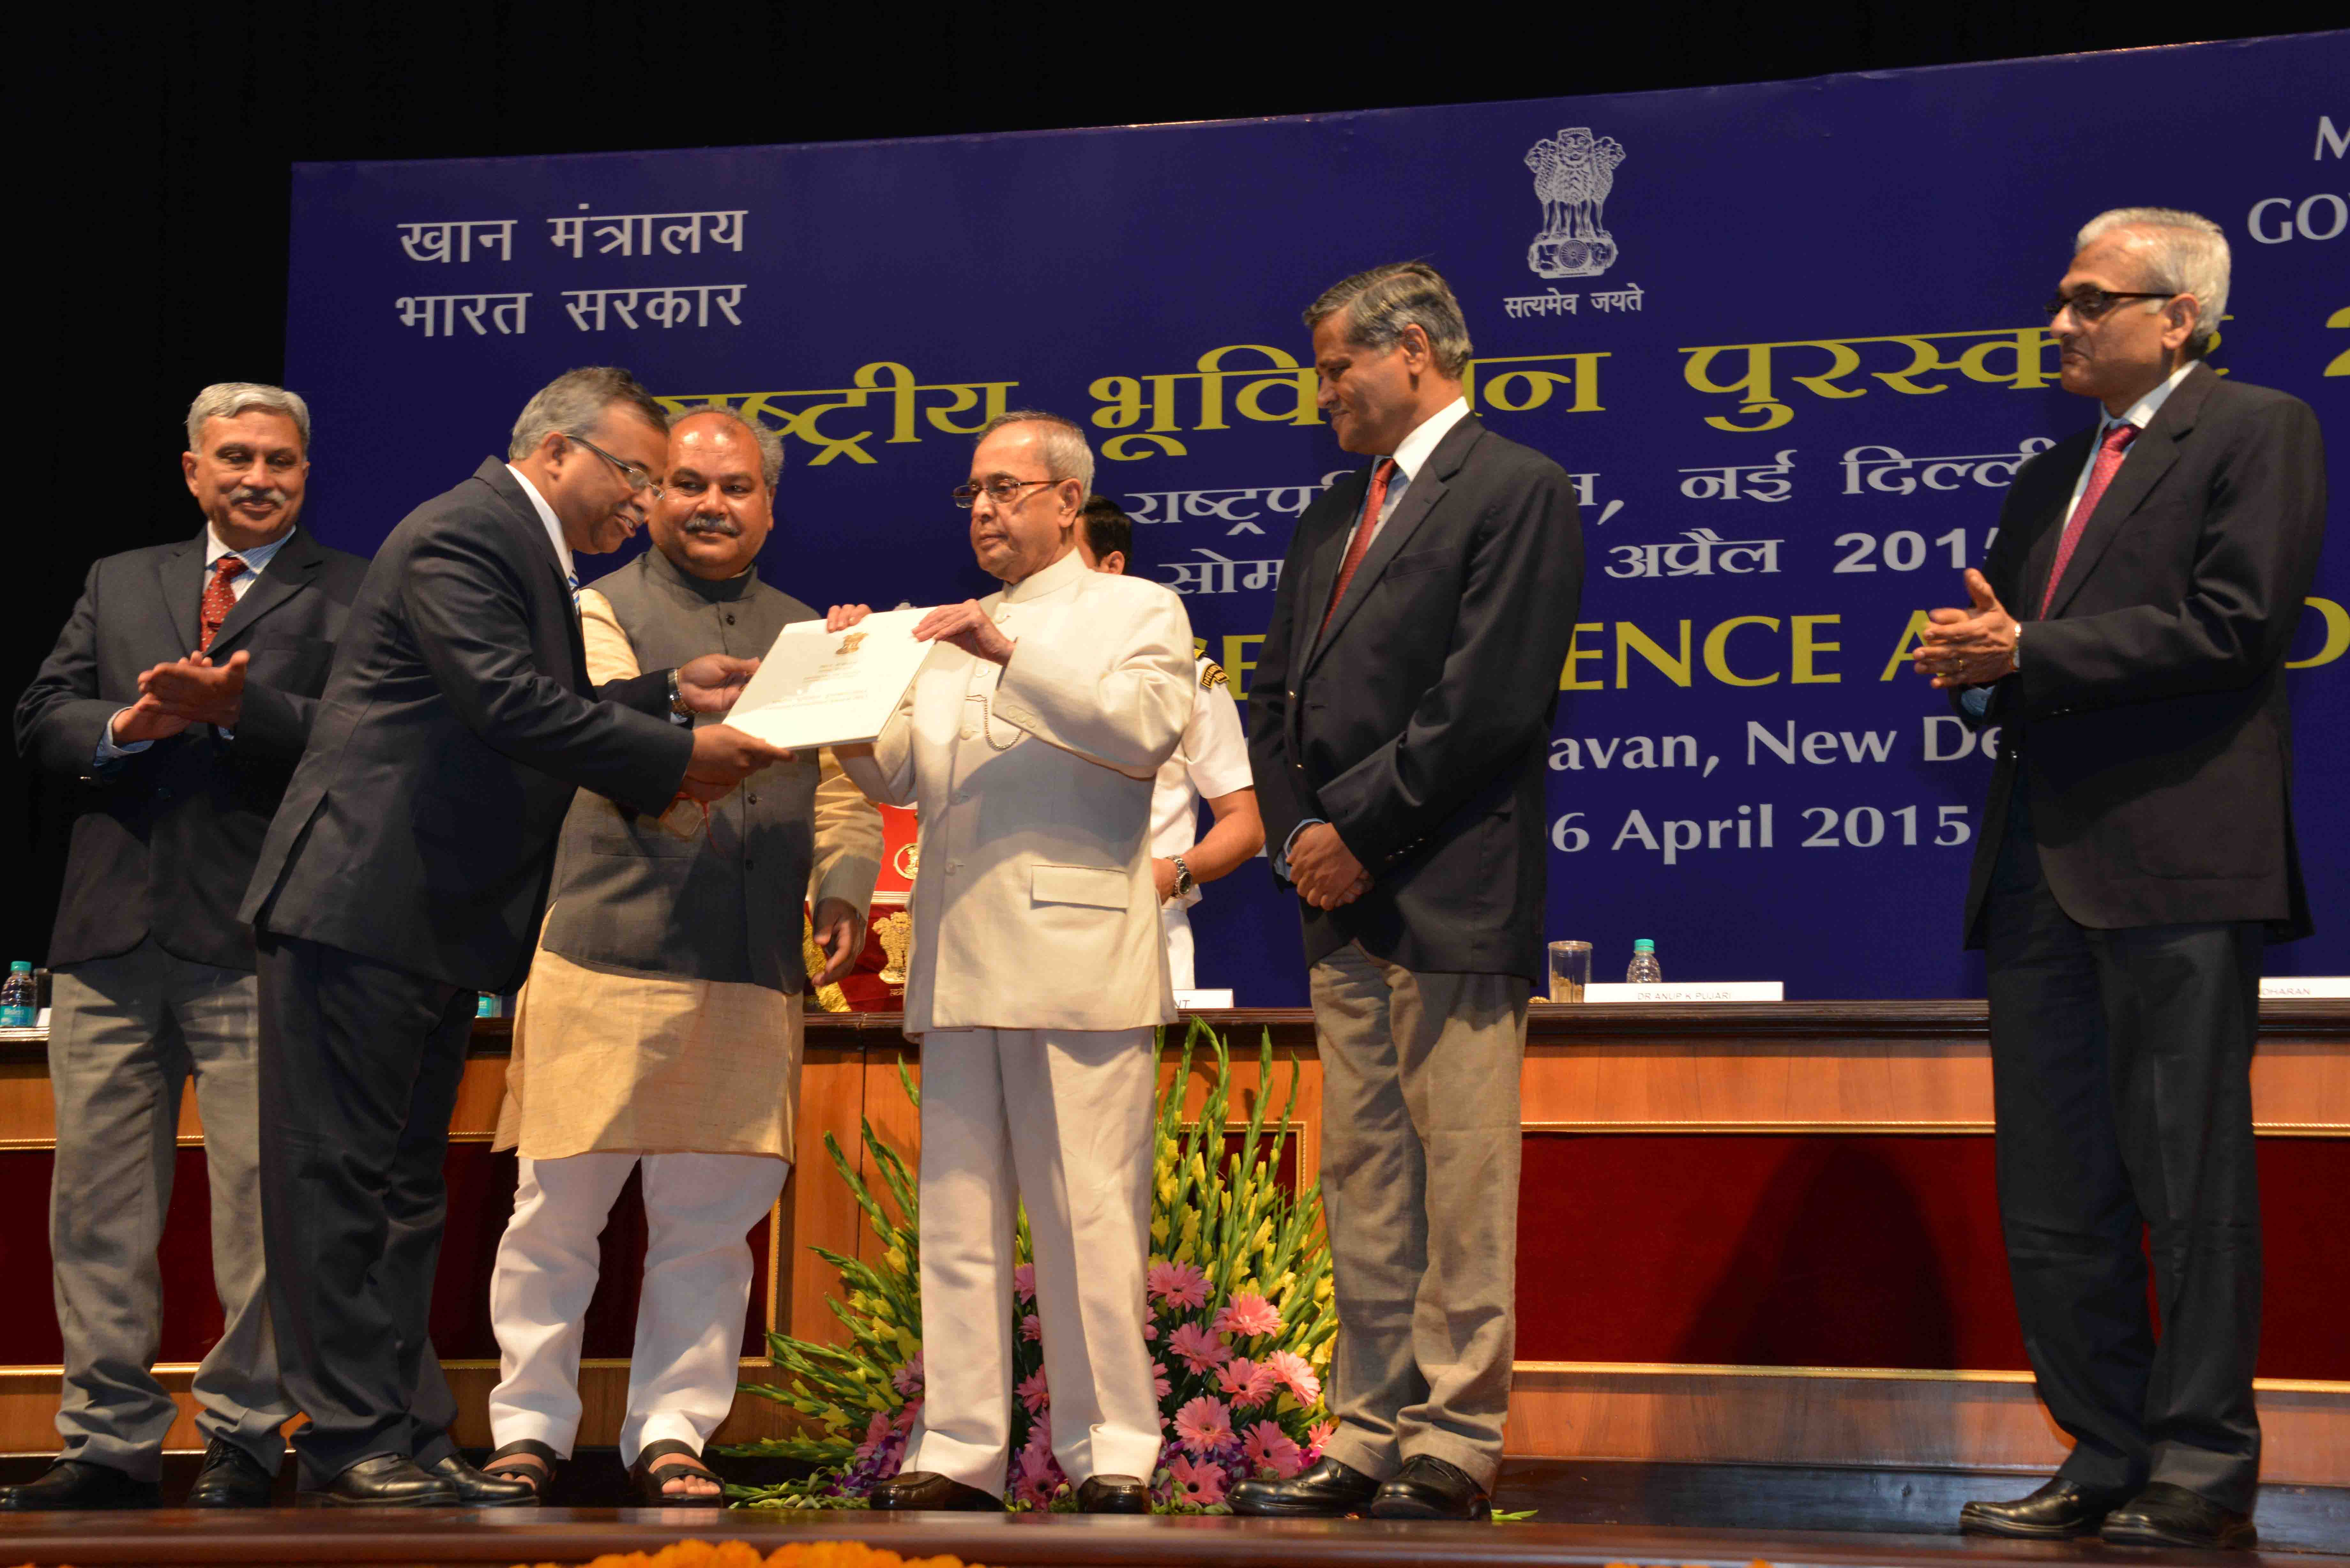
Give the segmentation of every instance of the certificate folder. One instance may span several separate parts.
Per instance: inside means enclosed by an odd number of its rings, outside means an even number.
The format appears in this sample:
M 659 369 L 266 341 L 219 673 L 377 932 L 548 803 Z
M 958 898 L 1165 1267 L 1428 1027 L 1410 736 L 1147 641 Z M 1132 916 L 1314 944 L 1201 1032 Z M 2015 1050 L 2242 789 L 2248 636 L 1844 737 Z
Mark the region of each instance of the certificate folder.
M 773 745 L 795 750 L 872 742 L 879 734 L 935 644 L 915 641 L 910 633 L 929 610 L 911 608 L 877 613 L 847 630 L 827 632 L 819 619 L 794 623 L 784 628 L 724 721 Z

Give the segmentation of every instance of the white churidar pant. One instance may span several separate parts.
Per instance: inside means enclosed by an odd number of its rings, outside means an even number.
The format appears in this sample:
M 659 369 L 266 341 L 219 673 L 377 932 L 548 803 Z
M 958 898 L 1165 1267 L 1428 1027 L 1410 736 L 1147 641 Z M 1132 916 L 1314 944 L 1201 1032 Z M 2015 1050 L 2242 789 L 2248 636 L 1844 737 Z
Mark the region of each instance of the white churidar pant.
M 1030 1227 L 1055 1455 L 1073 1484 L 1100 1473 L 1148 1480 L 1157 1467 L 1162 1441 L 1144 1324 L 1155 1080 L 1152 1029 L 1109 1031 L 930 1030 L 921 1043 L 920 1274 L 926 1399 L 903 1469 L 935 1472 L 991 1493 L 1004 1490 L 1011 1439 L 1015 1202 L 1024 1202 Z
M 556 1159 L 522 1158 L 515 1210 L 499 1248 L 491 1287 L 493 1323 L 501 1351 L 501 1379 L 488 1400 L 494 1444 L 531 1438 L 569 1456 L 582 1415 L 577 1379 L 585 1315 L 598 1279 L 598 1237 L 631 1169 L 641 1164 L 648 1241 L 630 1367 L 627 1414 L 618 1438 L 620 1459 L 632 1465 L 643 1446 L 667 1438 L 683 1440 L 699 1451 L 733 1407 L 754 1261 L 746 1234 L 777 1201 L 791 1163 L 765 1156 L 678 1153 L 593 1152 Z

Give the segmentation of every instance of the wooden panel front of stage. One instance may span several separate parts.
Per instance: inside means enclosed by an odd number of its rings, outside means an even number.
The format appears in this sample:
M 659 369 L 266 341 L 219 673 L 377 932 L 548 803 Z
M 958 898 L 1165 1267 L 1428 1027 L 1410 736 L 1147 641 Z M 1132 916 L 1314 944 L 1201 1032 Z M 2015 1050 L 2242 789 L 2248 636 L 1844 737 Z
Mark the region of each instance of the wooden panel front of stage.
M 2062 1442 L 2034 1398 L 2007 1286 L 1992 1183 L 1990 1069 L 1981 1002 L 1536 1007 L 1524 1075 L 1518 1364 L 1509 1449 L 1545 1457 L 2043 1469 L 2062 1458 Z M 2269 1272 L 2260 1389 L 2269 1481 L 2350 1485 L 2349 1249 L 2340 1244 L 2341 1192 L 2350 1189 L 2350 1002 L 2265 1003 L 2253 1080 Z M 764 1257 L 744 1334 L 744 1379 L 770 1376 L 763 1330 L 837 1338 L 826 1302 L 837 1281 L 810 1247 L 862 1256 L 879 1247 L 824 1149 L 829 1132 L 861 1170 L 860 1120 L 910 1158 L 919 1151 L 918 1122 L 898 1080 L 920 1059 L 888 1013 L 811 1018 L 798 1127 L 800 1159 L 779 1206 L 753 1241 Z M 36 1041 L 0 1042 L 0 1250 L 18 1287 L 0 1307 L 0 1452 L 51 1449 L 59 1349 L 47 1291 L 46 1200 L 53 1129 L 45 1064 Z M 514 1158 L 487 1148 L 504 1083 L 504 1025 L 480 1027 L 452 1126 L 450 1218 L 432 1328 L 462 1401 L 461 1441 L 486 1444 L 485 1400 L 497 1371 L 486 1306 L 488 1274 L 513 1193 Z M 164 1252 L 163 1378 L 183 1407 L 170 1446 L 198 1448 L 185 1388 L 220 1326 L 210 1283 L 201 1135 L 190 1096 Z M 644 1222 L 631 1190 L 616 1209 L 586 1337 L 583 1444 L 611 1443 L 623 1411 Z M 1271 1033 L 1276 1112 L 1297 1074 L 1290 1170 L 1307 1182 L 1318 1169 L 1319 1075 L 1305 1012 L 1202 1013 L 1235 1047 L 1234 1116 L 1244 1120 L 1259 1090 L 1256 1045 Z M 725 1442 L 787 1429 L 781 1407 L 745 1397 L 719 1435 Z M 1194 1063 L 1193 1104 L 1207 1075 Z

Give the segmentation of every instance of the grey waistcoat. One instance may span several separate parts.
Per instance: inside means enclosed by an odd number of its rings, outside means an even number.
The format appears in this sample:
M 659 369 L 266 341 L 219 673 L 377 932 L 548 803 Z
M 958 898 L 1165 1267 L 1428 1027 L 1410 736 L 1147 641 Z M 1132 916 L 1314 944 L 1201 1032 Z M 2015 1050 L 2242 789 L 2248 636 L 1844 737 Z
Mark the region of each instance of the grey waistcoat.
M 802 909 L 813 857 L 813 801 L 820 769 L 812 756 L 763 770 L 710 808 L 708 828 L 685 840 L 588 791 L 578 792 L 561 833 L 545 949 L 573 961 L 712 981 L 750 982 L 786 992 L 805 990 Z M 817 616 L 808 606 L 759 581 L 755 569 L 720 584 L 683 574 L 656 549 L 588 586 L 608 600 L 644 671 L 672 668 L 707 652 L 763 657 L 784 625 Z M 698 814 L 681 811 L 671 822 L 691 822 Z

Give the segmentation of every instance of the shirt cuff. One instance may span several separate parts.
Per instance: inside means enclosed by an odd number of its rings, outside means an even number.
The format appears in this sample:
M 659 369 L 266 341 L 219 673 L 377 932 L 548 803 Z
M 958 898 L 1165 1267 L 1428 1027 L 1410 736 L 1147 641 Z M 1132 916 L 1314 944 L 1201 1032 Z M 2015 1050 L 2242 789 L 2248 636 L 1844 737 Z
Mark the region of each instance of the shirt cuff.
M 1959 694 L 1959 705 L 1967 718 L 1979 722 L 1986 716 L 1992 694 L 1990 687 L 1975 686 L 1963 689 Z
M 1300 821 L 1284 839 L 1279 851 L 1273 857 L 1272 867 L 1276 876 L 1285 882 L 1291 880 L 1289 869 L 1289 851 L 1296 836 L 1310 826 L 1327 825 L 1327 819 L 1307 818 Z
M 149 749 L 154 742 L 151 740 L 118 744 L 112 740 L 113 720 L 130 709 L 125 708 L 109 716 L 106 724 L 102 727 L 94 755 L 94 762 L 99 765 L 108 764 Z

